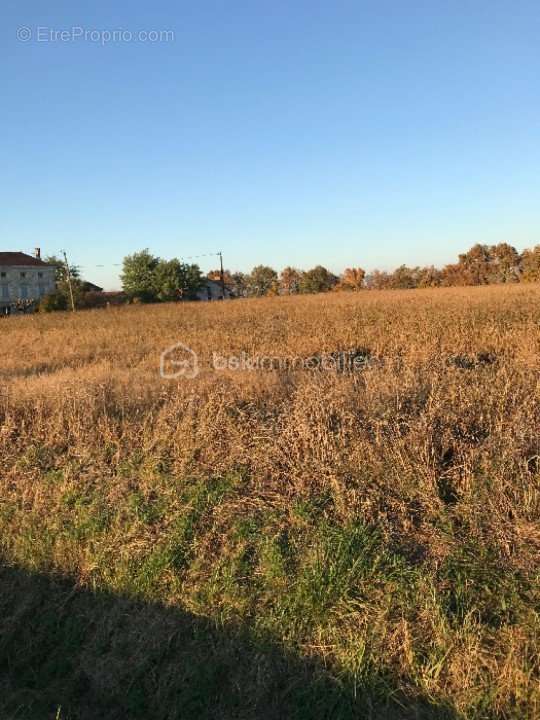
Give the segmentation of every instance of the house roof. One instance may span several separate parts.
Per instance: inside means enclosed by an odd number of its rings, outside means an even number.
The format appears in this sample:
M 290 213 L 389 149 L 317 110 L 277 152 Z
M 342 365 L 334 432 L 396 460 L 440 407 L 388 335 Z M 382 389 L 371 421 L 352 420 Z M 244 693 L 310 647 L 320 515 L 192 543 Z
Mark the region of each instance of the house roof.
M 83 290 L 86 292 L 102 292 L 103 288 L 92 283 L 88 281 L 84 281 L 82 282 Z
M 6 267 L 7 266 L 37 266 L 42 267 L 44 266 L 49 267 L 51 266 L 40 259 L 22 252 L 0 252 L 0 266 Z

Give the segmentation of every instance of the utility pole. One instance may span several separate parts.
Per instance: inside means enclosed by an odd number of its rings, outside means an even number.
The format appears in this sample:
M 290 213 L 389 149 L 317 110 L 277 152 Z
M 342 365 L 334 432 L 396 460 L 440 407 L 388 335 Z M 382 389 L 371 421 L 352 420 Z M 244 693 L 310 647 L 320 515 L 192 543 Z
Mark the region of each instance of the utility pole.
M 66 276 L 68 284 L 70 295 L 72 311 L 74 312 L 76 311 L 74 298 L 72 285 L 71 278 L 71 274 L 66 252 L 62 250 L 63 254 L 65 263 Z
M 223 300 L 225 300 L 225 281 L 224 277 L 223 260 L 222 253 L 220 250 L 218 253 L 220 260 L 220 278 L 222 293 Z

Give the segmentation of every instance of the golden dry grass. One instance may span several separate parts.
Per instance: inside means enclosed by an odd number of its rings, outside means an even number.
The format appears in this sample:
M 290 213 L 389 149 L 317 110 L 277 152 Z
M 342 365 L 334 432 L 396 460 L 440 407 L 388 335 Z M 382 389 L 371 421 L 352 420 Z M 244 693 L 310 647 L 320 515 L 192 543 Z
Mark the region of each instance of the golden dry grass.
M 2 322 L 0 529 L 4 563 L 28 572 L 67 576 L 81 588 L 162 604 L 229 628 L 241 626 L 322 667 L 355 702 L 365 695 L 374 717 L 391 717 L 372 709 L 400 694 L 400 718 L 426 707 L 427 717 L 534 718 L 540 715 L 539 617 L 540 527 L 539 286 L 522 286 L 382 292 L 124 308 L 82 313 L 16 318 Z M 309 370 L 215 371 L 211 355 L 306 357 L 359 347 L 371 361 L 355 374 Z M 195 379 L 163 380 L 159 373 L 160 352 L 179 340 L 198 353 L 201 371 Z M 108 656 L 86 640 L 86 674 L 94 695 L 105 692 L 97 668 Z M 252 710 L 230 712 L 230 717 L 262 717 L 258 684 L 245 679 Z M 350 710 L 309 715 L 295 709 L 298 717 L 356 717 L 353 703 Z M 157 702 L 140 717 L 173 717 Z M 67 717 L 77 717 L 75 693 L 69 696 Z M 35 696 L 22 717 L 39 717 Z M 12 679 L 5 687 L 6 697 L 16 689 Z M 214 717 L 206 707 L 197 716 Z

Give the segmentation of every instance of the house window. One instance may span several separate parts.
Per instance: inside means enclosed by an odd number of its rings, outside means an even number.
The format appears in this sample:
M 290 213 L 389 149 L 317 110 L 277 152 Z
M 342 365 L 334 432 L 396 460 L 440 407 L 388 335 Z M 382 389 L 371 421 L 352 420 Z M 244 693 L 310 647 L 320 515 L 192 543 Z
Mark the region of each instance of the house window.
M 26 272 L 20 272 L 20 277 L 22 278 L 26 278 Z
M 6 276 L 6 272 L 2 271 L 1 273 L 0 271 L 0 276 L 1 278 L 5 278 Z
M 28 286 L 25 285 L 21 285 L 20 288 L 20 295 L 21 299 L 27 299 L 28 297 Z
M 47 289 L 45 285 L 42 283 L 40 283 L 39 286 L 39 295 L 40 297 L 44 297 L 47 293 Z
M 9 299 L 9 289 L 8 285 L 2 285 L 1 288 L 1 295 L 3 299 Z
M 38 272 L 38 278 L 43 278 L 43 272 Z

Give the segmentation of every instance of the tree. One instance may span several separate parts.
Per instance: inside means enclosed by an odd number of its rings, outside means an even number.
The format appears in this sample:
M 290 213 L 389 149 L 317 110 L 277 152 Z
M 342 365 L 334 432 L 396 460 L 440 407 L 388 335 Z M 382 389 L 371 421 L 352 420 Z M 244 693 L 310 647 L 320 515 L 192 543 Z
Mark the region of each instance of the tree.
M 38 307 L 39 312 L 43 312 L 66 311 L 68 308 L 68 299 L 67 295 L 57 290 L 47 295 L 40 300 Z
M 280 292 L 287 295 L 300 293 L 300 288 L 302 276 L 302 272 L 290 266 L 283 269 L 280 274 L 279 282 Z
M 370 289 L 374 289 L 379 290 L 388 289 L 391 285 L 391 275 L 385 271 L 381 271 L 376 269 L 366 277 L 365 282 L 366 287 Z
M 342 275 L 338 286 L 335 286 L 340 289 L 355 291 L 359 290 L 363 287 L 366 274 L 362 268 L 358 267 L 356 268 L 346 268 Z
M 465 285 L 480 285 L 489 284 L 491 256 L 490 247 L 486 245 L 477 244 L 464 254 L 460 254 L 458 264 L 461 269 L 461 276 Z
M 55 255 L 49 255 L 44 260 L 45 263 L 55 266 L 55 279 L 57 283 L 67 281 L 66 265 L 64 260 Z M 72 280 L 80 279 L 80 271 L 77 265 L 70 265 L 69 268 Z
M 195 299 L 199 290 L 204 286 L 205 282 L 199 267 L 197 264 L 182 264 L 182 275 L 183 283 L 181 288 L 184 299 Z
M 493 246 L 476 244 L 467 252 L 459 255 L 458 263 L 447 265 L 441 273 L 441 284 L 446 286 L 455 285 L 485 285 L 495 283 L 518 282 L 520 273 L 520 256 L 516 249 L 507 243 L 501 243 Z
M 338 278 L 324 267 L 319 265 L 310 270 L 306 271 L 302 277 L 300 285 L 300 291 L 304 293 L 315 293 L 326 292 L 332 289 L 338 282 Z
M 254 267 L 248 279 L 248 294 L 254 296 L 262 296 L 277 293 L 277 281 L 278 277 L 276 271 L 269 266 L 259 265 Z
M 56 310 L 64 310 L 71 306 L 71 295 L 69 287 L 68 276 L 65 261 L 54 255 L 46 257 L 44 261 L 48 264 L 55 266 L 55 279 L 56 287 L 55 292 L 50 294 L 47 298 L 46 302 L 40 302 L 40 309 L 48 312 Z M 74 301 L 76 307 L 80 305 L 85 292 L 84 288 L 84 284 L 80 276 L 80 271 L 78 267 L 74 265 L 70 265 L 69 270 Z
M 159 258 L 152 256 L 148 249 L 146 249 L 125 257 L 123 263 L 123 270 L 121 275 L 121 279 L 124 292 L 131 298 L 136 298 L 144 302 L 151 302 L 157 298 L 157 291 L 155 281 L 155 271 L 160 261 Z
M 507 243 L 501 243 L 490 248 L 490 267 L 489 282 L 500 283 L 516 282 L 519 280 L 520 266 L 520 256 L 516 249 Z
M 241 272 L 236 272 L 231 274 L 231 290 L 235 297 L 246 297 L 248 294 L 249 279 L 248 276 Z
M 445 287 L 449 287 L 463 285 L 467 284 L 464 278 L 464 267 L 458 263 L 445 265 L 441 272 L 441 285 Z
M 416 287 L 419 272 L 419 268 L 410 268 L 405 265 L 401 265 L 391 274 L 390 285 L 393 289 L 412 289 Z
M 182 287 L 184 283 L 182 265 L 178 259 L 167 260 L 160 260 L 155 267 L 153 271 L 153 285 L 155 289 L 157 299 L 161 301 L 171 301 L 179 299 L 182 295 Z
M 538 245 L 533 248 L 525 250 L 522 254 L 520 260 L 521 277 L 524 282 L 540 282 L 540 245 Z
M 154 285 L 157 298 L 161 301 L 171 301 L 183 299 L 195 299 L 198 291 L 204 283 L 200 270 L 198 266 L 185 264 L 175 258 L 168 261 L 160 260 L 154 270 Z
M 434 287 L 440 286 L 442 282 L 442 276 L 441 271 L 436 268 L 433 265 L 424 267 L 418 269 L 417 276 L 417 287 L 421 288 Z

